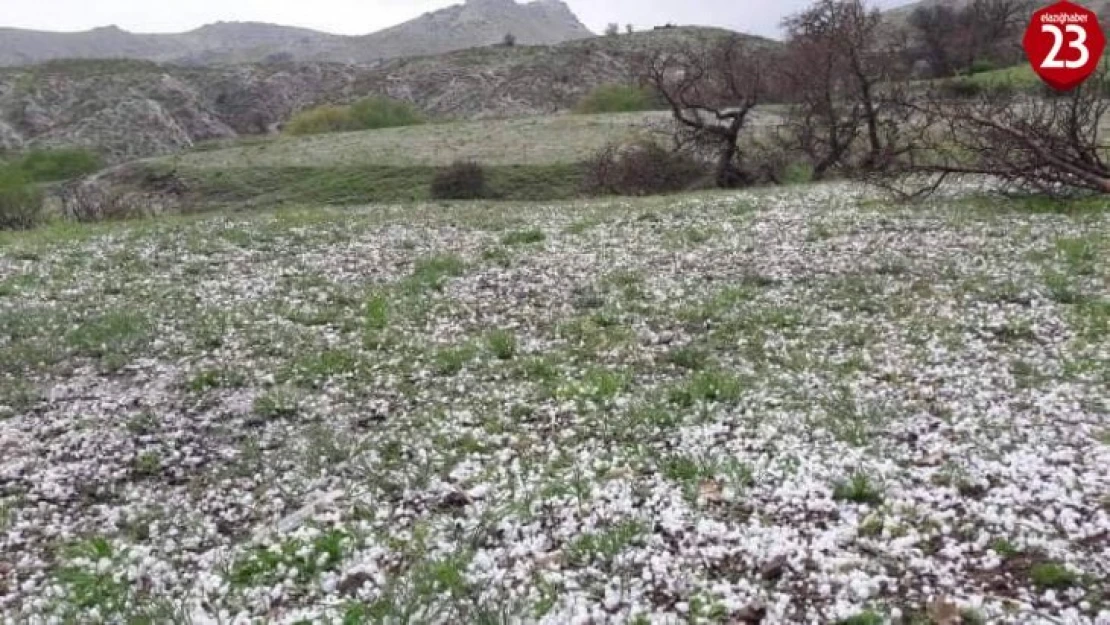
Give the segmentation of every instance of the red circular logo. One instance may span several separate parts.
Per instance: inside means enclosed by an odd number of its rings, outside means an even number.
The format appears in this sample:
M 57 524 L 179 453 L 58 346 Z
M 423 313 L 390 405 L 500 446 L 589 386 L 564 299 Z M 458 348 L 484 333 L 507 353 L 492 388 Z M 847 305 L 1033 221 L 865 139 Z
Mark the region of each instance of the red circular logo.
M 1024 50 L 1036 73 L 1055 90 L 1066 91 L 1073 89 L 1089 78 L 1099 64 L 1106 45 L 1105 36 L 1095 13 L 1080 5 L 1064 0 L 1035 12 L 1023 40 Z

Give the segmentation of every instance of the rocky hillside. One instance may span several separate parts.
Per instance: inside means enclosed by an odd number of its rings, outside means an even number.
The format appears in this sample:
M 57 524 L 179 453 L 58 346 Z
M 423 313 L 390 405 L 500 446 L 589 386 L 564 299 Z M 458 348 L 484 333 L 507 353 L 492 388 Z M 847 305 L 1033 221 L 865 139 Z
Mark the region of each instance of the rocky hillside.
M 636 51 L 674 47 L 693 38 L 726 36 L 727 31 L 685 28 L 583 40 L 548 46 L 485 47 L 435 56 L 395 59 L 372 66 L 329 63 L 272 63 L 198 67 L 169 66 L 142 61 L 60 61 L 31 67 L 0 70 L 0 149 L 18 149 L 31 146 L 82 146 L 96 149 L 113 161 L 171 153 L 201 141 L 273 132 L 297 110 L 323 103 L 345 103 L 375 93 L 411 102 L 431 117 L 473 119 L 549 113 L 569 109 L 596 85 L 630 80 L 631 60 Z
M 0 28 L 0 66 L 16 66 L 58 59 L 133 59 L 180 64 L 204 64 L 287 60 L 363 63 L 405 56 L 435 54 L 499 43 L 507 33 L 512 33 L 520 44 L 551 44 L 594 36 L 561 0 L 538 0 L 524 4 L 509 0 L 467 0 L 462 4 L 433 12 L 385 30 L 364 36 L 340 36 L 304 29 L 257 23 L 218 23 L 180 34 L 135 34 L 111 26 L 78 33 L 62 33 Z

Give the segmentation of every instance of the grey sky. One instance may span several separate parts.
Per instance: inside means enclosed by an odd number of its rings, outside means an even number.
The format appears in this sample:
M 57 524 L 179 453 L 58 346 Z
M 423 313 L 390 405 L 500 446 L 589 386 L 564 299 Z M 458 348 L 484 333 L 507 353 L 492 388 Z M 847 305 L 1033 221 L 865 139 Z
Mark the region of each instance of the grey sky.
M 260 21 L 303 27 L 344 34 L 366 34 L 462 0 L 182 0 L 174 2 L 154 0 L 0 0 L 0 26 L 69 31 L 113 24 L 134 32 L 178 32 L 216 21 Z M 808 4 L 808 0 L 569 0 L 568 4 L 589 28 L 600 33 L 609 22 L 632 23 L 640 28 L 665 23 L 717 25 L 745 32 L 775 36 L 782 18 Z M 881 7 L 904 5 L 908 0 L 874 0 Z

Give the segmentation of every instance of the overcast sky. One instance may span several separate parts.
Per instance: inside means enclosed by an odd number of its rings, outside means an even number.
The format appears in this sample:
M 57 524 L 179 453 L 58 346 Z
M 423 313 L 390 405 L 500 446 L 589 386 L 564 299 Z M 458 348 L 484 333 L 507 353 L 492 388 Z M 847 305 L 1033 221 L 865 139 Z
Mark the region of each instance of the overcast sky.
M 456 0 L 183 0 L 172 2 L 161 0 L 0 0 L 0 26 L 66 31 L 82 30 L 113 24 L 133 32 L 179 32 L 217 21 L 259 21 L 312 28 L 340 34 L 365 34 L 462 1 Z M 600 33 L 609 22 L 632 23 L 640 28 L 671 22 L 682 24 L 718 25 L 745 32 L 776 37 L 782 17 L 808 4 L 808 0 L 568 0 L 569 5 L 589 28 Z M 879 6 L 888 7 L 904 4 L 909 0 L 876 0 Z

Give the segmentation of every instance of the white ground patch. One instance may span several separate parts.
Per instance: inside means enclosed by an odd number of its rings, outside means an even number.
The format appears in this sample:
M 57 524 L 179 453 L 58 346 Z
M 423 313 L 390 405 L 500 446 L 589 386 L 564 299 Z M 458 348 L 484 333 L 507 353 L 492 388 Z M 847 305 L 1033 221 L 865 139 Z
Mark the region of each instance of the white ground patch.
M 379 208 L 124 224 L 73 239 L 36 238 L 0 251 L 0 621 L 163 622 L 756 622 L 973 622 L 1110 623 L 1110 282 L 1107 214 L 1036 214 L 959 200 L 895 209 L 846 184 L 805 189 L 547 206 Z

